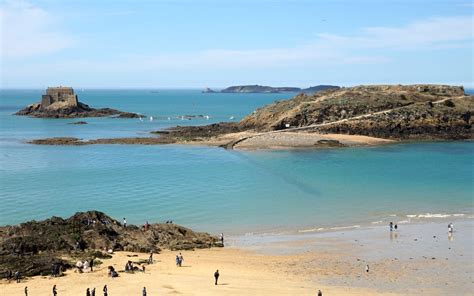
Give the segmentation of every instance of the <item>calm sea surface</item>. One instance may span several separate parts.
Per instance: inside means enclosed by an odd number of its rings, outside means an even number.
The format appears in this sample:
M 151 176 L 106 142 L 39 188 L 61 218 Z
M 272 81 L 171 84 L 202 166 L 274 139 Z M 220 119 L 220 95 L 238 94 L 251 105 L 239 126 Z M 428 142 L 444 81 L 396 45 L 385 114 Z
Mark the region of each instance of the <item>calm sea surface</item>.
M 196 229 L 214 232 L 234 233 L 322 228 L 338 226 L 362 225 L 397 219 L 401 221 L 413 219 L 412 215 L 472 217 L 474 205 L 474 142 L 401 144 L 378 147 L 304 151 L 230 151 L 208 147 L 116 145 L 68 146 L 36 146 L 23 143 L 28 139 L 59 136 L 72 136 L 85 139 L 105 137 L 146 136 L 150 131 L 177 125 L 195 125 L 221 121 L 238 120 L 258 107 L 279 99 L 290 98 L 292 94 L 201 94 L 199 90 L 78 90 L 79 99 L 94 107 L 109 107 L 153 116 L 153 120 L 94 118 L 85 119 L 89 125 L 69 125 L 71 119 L 38 119 L 11 115 L 28 103 L 39 101 L 41 90 L 1 90 L 0 95 L 0 225 L 17 223 L 31 219 L 41 219 L 54 215 L 66 217 L 77 211 L 96 209 L 103 211 L 118 219 L 125 217 L 132 223 L 170 220 Z M 209 115 L 210 119 L 181 120 L 181 115 Z

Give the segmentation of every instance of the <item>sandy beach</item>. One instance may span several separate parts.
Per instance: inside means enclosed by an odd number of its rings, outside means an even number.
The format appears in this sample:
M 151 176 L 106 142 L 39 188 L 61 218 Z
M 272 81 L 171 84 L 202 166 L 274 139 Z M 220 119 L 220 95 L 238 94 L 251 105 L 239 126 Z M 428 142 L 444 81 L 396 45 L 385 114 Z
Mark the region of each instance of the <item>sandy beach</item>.
M 50 295 L 53 284 L 57 285 L 59 295 L 85 295 L 86 288 L 96 288 L 97 295 L 102 295 L 102 287 L 107 283 L 110 295 L 140 295 L 142 287 L 146 287 L 149 295 L 314 295 L 320 288 L 324 295 L 448 295 L 469 295 L 473 288 L 473 220 L 465 219 L 455 223 L 456 232 L 449 236 L 444 222 L 432 222 L 417 224 L 400 224 L 398 232 L 389 232 L 387 226 L 379 226 L 328 231 L 305 230 L 297 234 L 245 235 L 228 238 L 228 247 L 183 252 L 184 262 L 182 267 L 176 267 L 174 258 L 178 252 L 165 251 L 155 256 L 155 264 L 146 265 L 146 272 L 127 273 L 119 272 L 120 276 L 114 279 L 107 277 L 107 266 L 113 265 L 117 271 L 122 271 L 127 260 L 137 261 L 148 258 L 148 254 L 139 253 L 117 252 L 112 259 L 106 259 L 90 273 L 79 273 L 69 270 L 65 276 L 57 278 L 45 277 L 36 277 L 28 279 L 19 284 L 2 280 L 0 286 L 0 295 L 24 295 L 23 290 L 27 285 L 31 295 Z M 218 268 L 220 272 L 219 285 L 214 285 L 213 273 Z M 367 264 L 371 267 L 369 272 L 364 272 Z

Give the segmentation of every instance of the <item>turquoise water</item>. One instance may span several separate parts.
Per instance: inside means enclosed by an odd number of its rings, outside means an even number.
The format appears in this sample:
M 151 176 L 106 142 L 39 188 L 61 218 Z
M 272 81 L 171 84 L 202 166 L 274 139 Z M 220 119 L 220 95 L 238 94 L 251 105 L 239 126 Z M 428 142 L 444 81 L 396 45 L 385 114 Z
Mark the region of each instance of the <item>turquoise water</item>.
M 38 99 L 42 92 L 31 90 L 5 90 L 1 92 L 0 113 L 0 225 L 20 222 L 29 219 L 42 219 L 52 215 L 67 216 L 77 211 L 96 209 L 104 211 L 118 219 L 125 217 L 132 223 L 170 220 L 197 229 L 214 232 L 237 233 L 286 229 L 303 229 L 360 224 L 389 219 L 395 215 L 401 219 L 413 214 L 435 213 L 472 215 L 474 199 L 474 142 L 401 144 L 378 147 L 304 151 L 232 151 L 207 147 L 106 145 L 80 146 L 39 146 L 24 144 L 25 139 L 58 136 L 75 136 L 81 138 L 146 135 L 148 131 L 175 125 L 202 124 L 225 120 L 232 116 L 237 120 L 264 104 L 290 96 L 286 94 L 202 94 L 197 90 L 159 90 L 158 94 L 145 90 L 87 90 L 78 93 L 80 99 L 95 107 L 111 107 L 126 111 L 139 112 L 155 117 L 153 121 L 140 122 L 136 119 L 116 119 L 104 118 L 86 119 L 89 125 L 67 125 L 74 120 L 58 119 L 37 119 L 10 115 L 17 109 Z M 187 115 L 209 115 L 211 119 L 180 120 L 175 117 Z

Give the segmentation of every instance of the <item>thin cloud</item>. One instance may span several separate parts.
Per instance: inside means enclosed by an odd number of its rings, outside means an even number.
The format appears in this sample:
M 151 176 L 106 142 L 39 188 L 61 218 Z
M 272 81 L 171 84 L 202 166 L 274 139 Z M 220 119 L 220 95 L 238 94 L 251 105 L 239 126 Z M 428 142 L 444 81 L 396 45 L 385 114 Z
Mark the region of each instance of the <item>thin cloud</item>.
M 438 47 L 451 47 L 473 39 L 473 27 L 474 25 L 473 16 L 458 16 L 456 17 L 440 17 L 414 22 L 404 26 L 398 27 L 370 27 L 362 29 L 359 34 L 352 36 L 348 36 L 329 34 L 319 34 L 320 42 L 325 43 L 330 47 L 345 46 L 354 49 L 387 49 L 410 50 L 419 50 L 432 49 Z
M 53 15 L 42 9 L 25 2 L 9 1 L 0 6 L 1 34 L 0 45 L 2 58 L 11 58 L 16 59 L 52 53 L 59 51 L 72 46 L 75 44 L 75 40 L 70 36 L 59 29 L 61 25 L 58 19 Z

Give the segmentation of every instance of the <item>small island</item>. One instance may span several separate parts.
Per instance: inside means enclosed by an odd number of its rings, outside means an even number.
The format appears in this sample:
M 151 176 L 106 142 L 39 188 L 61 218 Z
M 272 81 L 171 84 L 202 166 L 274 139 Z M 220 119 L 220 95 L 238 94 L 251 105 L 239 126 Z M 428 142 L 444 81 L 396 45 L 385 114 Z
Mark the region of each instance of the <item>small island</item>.
M 89 107 L 88 105 L 78 101 L 78 97 L 74 92 L 73 88 L 60 86 L 61 87 L 48 87 L 45 94 L 42 95 L 41 102 L 29 105 L 15 114 L 15 115 L 28 116 L 40 118 L 73 118 L 96 117 L 104 117 L 113 116 L 119 118 L 134 118 L 145 117 L 142 115 L 128 112 L 124 112 L 110 108 L 101 108 L 97 109 Z
M 276 87 L 257 85 L 249 85 L 231 86 L 221 90 L 220 93 L 299 93 L 300 92 L 308 94 L 326 90 L 331 89 L 339 89 L 339 86 L 327 85 L 321 85 L 313 86 L 308 88 L 288 87 Z M 207 88 L 201 92 L 204 93 L 218 93 L 220 92 Z

